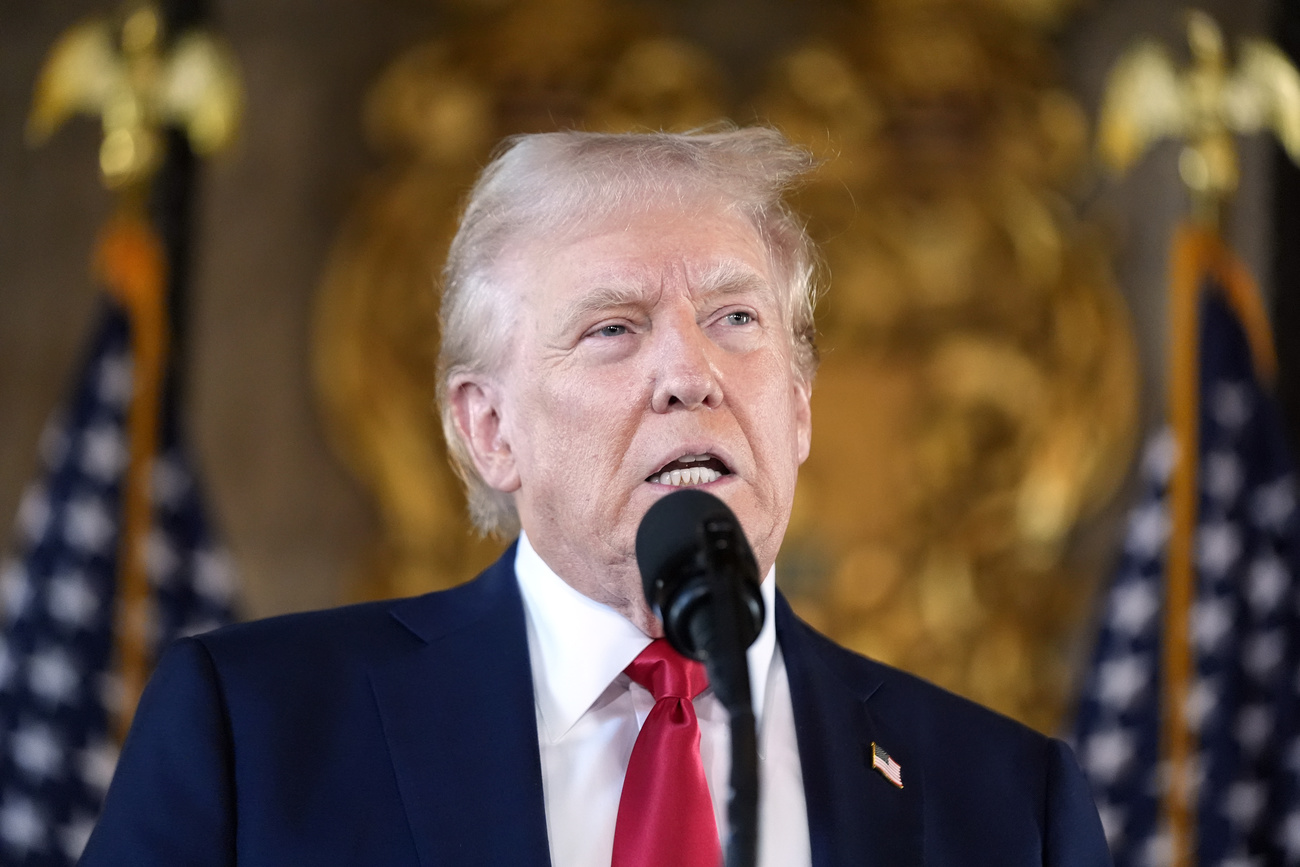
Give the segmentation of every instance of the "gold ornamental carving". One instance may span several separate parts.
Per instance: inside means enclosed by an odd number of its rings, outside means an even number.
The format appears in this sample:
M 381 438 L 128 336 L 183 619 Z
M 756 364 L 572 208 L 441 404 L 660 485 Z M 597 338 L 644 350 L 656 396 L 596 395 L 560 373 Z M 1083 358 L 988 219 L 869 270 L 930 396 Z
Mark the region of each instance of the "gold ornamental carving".
M 318 309 L 315 360 L 324 414 L 339 452 L 377 499 L 384 529 L 362 596 L 416 593 L 464 580 L 500 549 L 471 535 L 432 404 L 437 269 L 453 228 L 458 202 L 494 143 L 509 133 L 572 126 L 592 129 L 691 128 L 723 116 L 772 122 L 825 158 L 823 168 L 797 201 L 823 245 L 832 287 L 819 309 L 823 362 L 814 391 L 814 447 L 803 473 L 778 574 L 800 612 L 838 640 L 1046 729 L 1055 726 L 1069 691 L 1073 655 L 1101 567 L 1080 557 L 1075 538 L 1113 494 L 1126 472 L 1135 432 L 1137 385 L 1133 342 L 1100 232 L 1076 218 L 1068 196 L 1088 150 L 1087 120 L 1054 76 L 1051 37 L 1071 5 L 1055 0 L 894 0 L 825 5 L 811 36 L 789 53 L 767 59 L 764 81 L 731 82 L 715 56 L 657 24 L 645 6 L 602 0 L 530 0 L 462 13 L 460 24 L 397 58 L 374 86 L 364 114 L 369 138 L 386 160 L 340 235 L 326 272 Z
M 830 168 L 803 192 L 803 204 L 822 240 L 833 287 L 818 313 L 825 359 L 814 390 L 814 449 L 804 469 L 780 570 L 800 613 L 847 646 L 911 670 L 1043 729 L 1055 727 L 1070 693 L 1076 650 L 1098 577 L 1073 550 L 1077 531 L 1109 501 L 1124 477 L 1134 443 L 1138 387 L 1134 344 L 1099 231 L 1075 218 L 1067 196 L 1087 156 L 1087 122 L 1081 110 L 1055 80 L 1049 36 L 1060 14 L 1020 14 L 1013 4 L 881 2 L 864 4 L 851 24 L 825 28 L 836 36 L 808 42 L 774 63 L 772 80 L 758 101 L 761 115 L 822 152 Z

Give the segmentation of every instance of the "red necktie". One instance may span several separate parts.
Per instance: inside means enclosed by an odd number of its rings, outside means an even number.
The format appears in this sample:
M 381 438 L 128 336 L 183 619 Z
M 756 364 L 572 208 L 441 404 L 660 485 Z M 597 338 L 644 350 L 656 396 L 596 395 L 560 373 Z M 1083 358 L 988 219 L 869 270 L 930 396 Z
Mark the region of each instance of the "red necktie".
M 615 828 L 612 867 L 720 867 L 721 847 L 699 748 L 700 732 L 692 700 L 709 685 L 703 665 L 679 655 L 663 638 L 653 642 L 625 669 L 631 679 L 649 690 L 656 701 L 635 742 L 622 790 Z

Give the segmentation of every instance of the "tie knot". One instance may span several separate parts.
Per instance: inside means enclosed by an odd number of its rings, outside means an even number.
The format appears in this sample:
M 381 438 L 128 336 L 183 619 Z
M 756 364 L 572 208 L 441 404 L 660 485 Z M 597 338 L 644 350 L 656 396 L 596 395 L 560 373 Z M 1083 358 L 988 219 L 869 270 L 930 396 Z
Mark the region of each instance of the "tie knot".
M 703 664 L 684 657 L 674 650 L 666 639 L 656 639 L 625 669 L 632 680 L 649 690 L 656 701 L 669 697 L 692 700 L 708 687 L 708 678 Z

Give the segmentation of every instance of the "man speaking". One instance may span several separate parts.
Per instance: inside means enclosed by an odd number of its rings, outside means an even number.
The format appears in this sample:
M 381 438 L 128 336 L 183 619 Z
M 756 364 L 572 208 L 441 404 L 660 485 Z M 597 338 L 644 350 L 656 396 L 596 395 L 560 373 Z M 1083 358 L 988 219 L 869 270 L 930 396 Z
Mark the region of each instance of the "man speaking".
M 683 486 L 709 491 L 733 509 L 754 551 L 768 615 L 748 655 L 760 760 L 759 862 L 763 867 L 1104 865 L 1110 862 L 1088 789 L 1066 746 L 907 675 L 840 649 L 797 620 L 775 589 L 774 567 L 811 437 L 810 391 L 815 367 L 813 249 L 781 197 L 811 166 L 810 157 L 770 129 L 682 135 L 545 134 L 514 139 L 488 167 L 471 194 L 445 270 L 439 377 L 444 429 L 479 528 L 519 537 L 502 558 L 474 581 L 443 593 L 243 624 L 177 643 L 166 653 L 143 699 L 83 865 L 101 865 L 500 865 L 504 867 L 716 867 L 727 831 L 728 718 L 699 666 L 670 649 L 645 597 L 634 551 L 638 526 L 652 504 Z

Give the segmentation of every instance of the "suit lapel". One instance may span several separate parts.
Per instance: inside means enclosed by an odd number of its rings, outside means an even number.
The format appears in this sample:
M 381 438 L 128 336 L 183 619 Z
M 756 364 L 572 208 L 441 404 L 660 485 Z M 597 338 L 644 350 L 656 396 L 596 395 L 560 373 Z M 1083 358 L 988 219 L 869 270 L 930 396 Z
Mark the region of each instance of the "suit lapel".
M 453 590 L 394 603 L 393 616 L 416 637 L 411 648 L 371 667 L 371 678 L 397 780 L 422 867 L 464 864 L 550 867 L 535 711 L 523 608 L 513 573 L 514 547 L 475 581 Z M 907 738 L 889 730 L 869 702 L 881 680 L 837 667 L 832 654 L 843 653 L 796 619 L 782 596 L 777 594 L 777 631 L 789 678 L 805 792 L 814 867 L 910 867 L 922 864 L 922 777 Z M 899 789 L 872 767 L 872 742 L 886 749 L 902 768 L 904 787 Z
M 795 618 L 784 598 L 777 595 L 777 631 L 789 679 L 807 807 L 813 867 L 910 867 L 923 864 L 922 785 L 919 756 L 913 756 L 909 739 L 886 728 L 874 703 L 869 702 L 881 685 L 880 677 L 836 666 L 833 654 L 845 654 Z M 878 744 L 901 766 L 903 787 L 898 788 L 872 766 L 872 743 Z
M 446 592 L 395 602 L 393 616 L 418 639 L 409 650 L 372 667 L 371 678 L 397 780 L 422 867 L 467 864 L 519 867 L 550 867 L 531 673 L 523 610 L 514 575 L 514 546 L 474 582 Z

